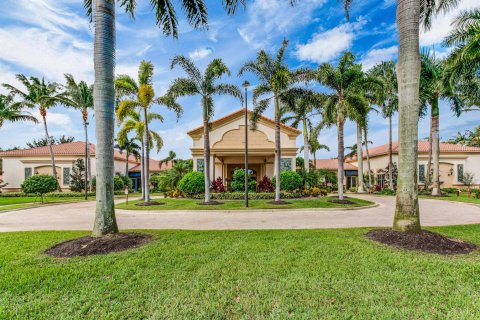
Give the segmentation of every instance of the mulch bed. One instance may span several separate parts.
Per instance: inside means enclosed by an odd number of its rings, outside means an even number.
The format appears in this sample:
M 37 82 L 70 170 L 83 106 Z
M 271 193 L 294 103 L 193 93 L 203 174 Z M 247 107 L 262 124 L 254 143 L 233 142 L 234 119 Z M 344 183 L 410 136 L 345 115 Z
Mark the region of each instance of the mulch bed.
M 206 205 L 204 206 L 213 205 L 220 205 L 225 203 L 221 202 L 215 201 L 210 201 L 208 202 L 202 202 L 197 204 L 200 205 Z
M 424 230 L 418 233 L 410 232 L 401 232 L 388 229 L 384 229 L 380 230 L 372 230 L 367 233 L 367 237 L 371 240 L 403 249 L 435 253 L 443 255 L 462 254 L 468 254 L 476 249 L 476 245 L 457 239 L 449 238 L 439 234 Z
M 159 202 L 153 201 L 149 201 L 151 202 L 145 202 L 137 203 L 134 205 L 139 206 L 148 206 L 161 205 L 165 205 L 166 203 Z
M 87 236 L 63 242 L 56 245 L 45 251 L 45 253 L 51 256 L 61 258 L 65 258 L 79 256 L 84 256 L 105 254 L 127 250 L 132 248 L 136 248 L 149 242 L 153 239 L 152 235 L 140 233 L 114 233 L 116 234 L 111 234 L 100 237 Z
M 349 200 L 345 200 L 349 198 L 348 196 L 344 196 L 343 198 L 345 199 L 341 200 L 337 197 L 335 196 L 333 197 L 329 197 L 333 200 L 329 200 L 329 202 L 339 204 L 353 204 L 355 203 Z
M 279 205 L 287 205 L 292 203 L 282 200 L 278 200 L 280 201 L 271 201 L 267 202 L 268 204 Z

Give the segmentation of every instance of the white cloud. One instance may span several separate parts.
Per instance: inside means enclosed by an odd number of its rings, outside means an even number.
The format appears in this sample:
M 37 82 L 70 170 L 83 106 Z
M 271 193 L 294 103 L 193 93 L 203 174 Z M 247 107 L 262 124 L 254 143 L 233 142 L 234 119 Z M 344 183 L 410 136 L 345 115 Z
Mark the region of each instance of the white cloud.
M 394 60 L 397 55 L 398 51 L 398 47 L 396 46 L 391 46 L 391 47 L 379 49 L 373 49 L 368 52 L 367 53 L 363 58 L 361 61 L 362 66 L 364 70 L 368 70 L 377 64 L 386 61 Z
M 205 48 L 198 48 L 193 51 L 189 52 L 189 57 L 194 60 L 197 61 L 202 59 L 210 55 L 213 51 L 212 49 L 208 47 L 203 47 Z
M 62 81 L 64 73 L 70 73 L 81 79 L 92 81 L 93 69 L 93 61 L 91 51 L 74 47 L 70 38 L 54 34 L 44 30 L 36 28 L 28 28 L 14 27 L 0 29 L 0 42 L 3 44 L 0 47 L 0 60 L 34 71 L 39 75 L 47 77 L 49 80 Z
M 478 8 L 479 4 L 478 0 L 462 0 L 458 6 L 458 7 L 444 14 L 440 14 L 433 19 L 431 29 L 427 31 L 421 31 L 420 38 L 420 46 L 429 46 L 434 44 L 441 43 L 445 37 L 449 34 L 452 29 L 451 24 L 461 11 Z
M 274 35 L 285 35 L 285 33 L 308 23 L 312 22 L 312 15 L 315 9 L 321 7 L 327 0 L 307 0 L 303 1 L 292 8 L 289 1 L 267 0 L 256 0 L 248 6 L 247 11 L 249 15 L 248 22 L 237 30 L 243 40 L 257 48 L 265 47 Z
M 140 57 L 145 55 L 145 54 L 151 50 L 152 46 L 153 45 L 146 45 L 145 47 L 136 53 L 136 56 Z
M 356 31 L 360 30 L 366 22 L 365 20 L 359 20 L 358 22 L 342 24 L 332 29 L 315 34 L 313 36 L 306 44 L 297 45 L 297 50 L 296 54 L 299 60 L 308 61 L 319 63 L 327 62 L 335 58 L 343 51 L 351 47 Z

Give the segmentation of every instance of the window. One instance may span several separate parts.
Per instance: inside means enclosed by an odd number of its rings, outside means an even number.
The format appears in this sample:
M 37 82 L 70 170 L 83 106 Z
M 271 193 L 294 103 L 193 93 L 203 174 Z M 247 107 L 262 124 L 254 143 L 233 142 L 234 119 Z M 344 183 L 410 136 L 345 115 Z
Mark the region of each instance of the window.
M 69 185 L 70 183 L 70 168 L 65 167 L 64 169 L 63 167 L 63 185 Z
M 204 172 L 204 159 L 197 159 L 197 171 L 200 172 Z
M 280 171 L 291 171 L 292 169 L 292 159 L 290 158 L 281 158 L 280 163 Z
M 425 166 L 424 164 L 420 164 L 419 167 L 419 181 L 421 182 L 425 182 Z
M 464 173 L 464 168 L 463 164 L 457 164 L 457 180 L 458 182 L 462 182 Z
M 24 172 L 25 178 L 26 179 L 31 176 L 32 176 L 32 168 L 25 168 Z

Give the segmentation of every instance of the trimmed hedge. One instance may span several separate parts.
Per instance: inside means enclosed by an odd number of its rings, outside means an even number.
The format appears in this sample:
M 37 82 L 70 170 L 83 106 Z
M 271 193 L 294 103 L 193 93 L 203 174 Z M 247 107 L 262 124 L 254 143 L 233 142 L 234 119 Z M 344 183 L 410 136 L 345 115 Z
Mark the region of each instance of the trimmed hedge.
M 230 193 L 211 193 L 211 198 L 217 200 L 242 200 L 246 197 L 244 192 L 232 192 Z M 254 200 L 275 199 L 275 193 L 257 193 L 249 193 L 249 199 Z M 283 192 L 283 190 L 280 194 L 280 198 L 285 199 L 295 199 L 302 198 L 302 192 Z M 201 194 L 190 195 L 190 198 L 195 199 L 203 199 L 205 195 Z
M 84 192 L 50 192 L 52 193 L 47 193 L 43 196 L 50 197 L 58 198 L 73 197 L 84 197 Z M 29 194 L 21 192 L 11 192 L 9 193 L 0 193 L 0 198 L 23 197 L 34 197 L 38 195 L 34 194 Z M 124 195 L 124 191 L 116 191 L 115 190 L 114 195 Z M 94 192 L 87 192 L 88 196 L 94 196 L 97 194 Z
M 302 186 L 303 181 L 301 176 L 297 173 L 293 171 L 283 171 L 280 175 L 280 189 L 283 190 L 292 191 L 298 189 Z M 274 187 L 276 183 L 276 179 L 275 175 L 272 179 L 272 184 Z
M 189 195 L 198 194 L 205 192 L 205 184 L 204 175 L 202 172 L 194 171 L 195 172 L 190 172 L 185 175 L 179 182 L 178 185 L 178 189 L 185 194 Z

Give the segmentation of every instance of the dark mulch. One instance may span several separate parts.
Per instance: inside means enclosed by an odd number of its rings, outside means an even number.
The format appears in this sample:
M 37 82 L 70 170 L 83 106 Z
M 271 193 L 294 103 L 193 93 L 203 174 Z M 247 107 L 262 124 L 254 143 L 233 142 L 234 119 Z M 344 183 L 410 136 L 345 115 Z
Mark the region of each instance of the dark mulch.
M 56 245 L 45 251 L 45 253 L 54 257 L 63 258 L 78 256 L 85 256 L 103 254 L 122 251 L 129 249 L 138 247 L 151 241 L 153 237 L 151 235 L 139 233 L 114 233 L 116 234 L 111 234 L 100 237 L 87 236 L 63 242 Z
M 448 238 L 439 234 L 424 230 L 418 233 L 410 232 L 401 232 L 388 229 L 383 229 L 381 230 L 372 230 L 367 233 L 367 237 L 371 240 L 404 249 L 420 251 L 445 255 L 458 254 L 466 254 L 471 252 L 476 249 L 476 245 L 457 239 Z
M 283 201 L 285 200 L 281 200 L 277 201 L 271 201 L 267 202 L 268 204 L 279 205 L 286 205 L 291 204 L 291 202 Z
M 225 203 L 221 202 L 215 201 L 210 201 L 208 202 L 202 202 L 197 204 L 200 205 L 206 205 L 204 206 L 213 205 L 220 205 Z
M 147 202 L 143 202 L 135 204 L 137 206 L 152 206 L 161 205 L 165 205 L 166 203 L 159 202 L 155 201 L 151 201 Z

